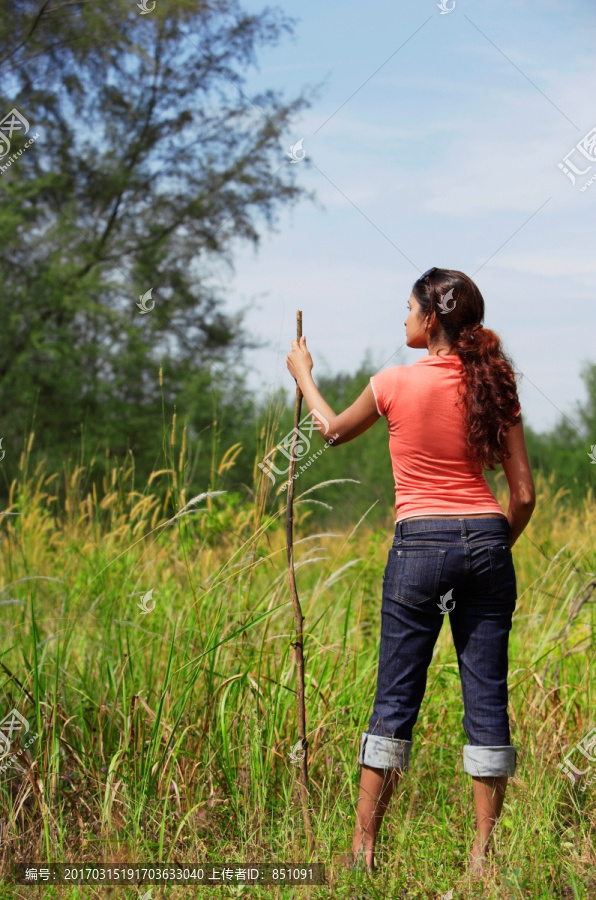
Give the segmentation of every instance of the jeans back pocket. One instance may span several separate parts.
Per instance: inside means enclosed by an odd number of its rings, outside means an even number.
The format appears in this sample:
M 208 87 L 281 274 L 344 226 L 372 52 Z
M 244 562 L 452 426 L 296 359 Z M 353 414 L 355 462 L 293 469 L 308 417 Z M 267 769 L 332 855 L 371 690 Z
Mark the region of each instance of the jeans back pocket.
M 412 548 L 391 549 L 384 578 L 384 592 L 392 599 L 400 601 L 410 605 L 418 605 L 438 597 L 439 587 L 444 561 L 448 550 L 434 547 L 416 549 Z

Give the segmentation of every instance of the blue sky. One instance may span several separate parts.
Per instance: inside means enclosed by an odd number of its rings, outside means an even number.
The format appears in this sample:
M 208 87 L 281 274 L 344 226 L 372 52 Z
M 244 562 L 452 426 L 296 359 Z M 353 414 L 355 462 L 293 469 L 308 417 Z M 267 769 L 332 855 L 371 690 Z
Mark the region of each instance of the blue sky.
M 249 70 L 244 90 L 249 96 L 264 88 L 282 89 L 287 100 L 323 81 L 317 97 L 284 138 L 281 165 L 291 165 L 300 184 L 317 194 L 317 205 L 306 200 L 280 214 L 276 233 L 265 233 L 257 251 L 239 244 L 235 248 L 235 274 L 217 273 L 226 290 L 228 312 L 247 306 L 246 327 L 269 346 L 247 354 L 253 388 L 294 387 L 284 361 L 295 330 L 295 309 L 303 309 L 304 327 L 317 374 L 356 370 L 370 349 L 377 368 L 414 362 L 426 352 L 404 347 L 406 305 L 414 279 L 430 266 L 460 269 L 475 279 L 486 301 L 485 325 L 496 330 L 523 377 L 519 383 L 525 421 L 538 431 L 548 429 L 586 395 L 579 371 L 583 361 L 596 361 L 596 256 L 594 249 L 596 181 L 583 192 L 579 189 L 596 171 L 596 163 L 574 151 L 575 168 L 592 168 L 574 184 L 556 165 L 596 125 L 595 82 L 596 7 L 593 2 L 501 2 L 457 0 L 452 11 L 442 15 L 435 0 L 420 2 L 282 2 L 274 4 L 297 20 L 293 37 L 259 53 L 259 70 Z M 294 165 L 283 154 L 301 138 L 306 157 Z M 262 4 L 248 0 L 242 5 L 254 13 Z

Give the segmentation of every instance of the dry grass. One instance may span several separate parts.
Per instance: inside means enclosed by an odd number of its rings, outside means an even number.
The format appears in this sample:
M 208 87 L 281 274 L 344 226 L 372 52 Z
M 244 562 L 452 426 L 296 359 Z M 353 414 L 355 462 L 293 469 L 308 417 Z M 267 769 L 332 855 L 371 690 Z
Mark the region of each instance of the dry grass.
M 15 707 L 40 737 L 1 777 L 2 861 L 6 889 L 29 897 L 31 888 L 8 886 L 14 861 L 123 862 L 305 862 L 296 769 L 289 754 L 297 739 L 292 648 L 293 617 L 286 584 L 282 494 L 278 514 L 265 514 L 266 486 L 257 482 L 252 503 L 230 503 L 226 496 L 206 496 L 175 518 L 188 502 L 183 456 L 151 478 L 143 491 L 134 490 L 132 464 L 111 468 L 100 490 L 89 488 L 89 469 L 48 475 L 24 453 L 19 480 L 11 486 L 8 515 L 1 518 L 2 716 Z M 318 534 L 314 527 L 316 507 L 304 501 L 326 495 L 323 489 L 296 502 L 296 557 L 298 587 L 306 619 L 307 714 L 313 819 L 317 843 L 315 860 L 326 864 L 329 885 L 309 889 L 312 897 L 437 897 L 453 888 L 453 897 L 596 898 L 596 862 L 591 836 L 596 825 L 596 785 L 573 788 L 556 764 L 594 726 L 596 518 L 591 495 L 581 509 L 571 509 L 541 481 L 536 513 L 514 549 L 519 595 L 511 641 L 510 688 L 513 742 L 521 752 L 496 838 L 495 886 L 481 893 L 469 885 L 465 870 L 472 829 L 471 785 L 462 770 L 461 703 L 455 656 L 447 626 L 441 633 L 415 735 L 411 766 L 386 817 L 379 846 L 380 873 L 374 879 L 341 870 L 336 861 L 350 845 L 357 791 L 359 741 L 371 711 L 376 677 L 381 579 L 393 527 L 375 528 L 365 521 L 343 534 Z M 261 887 L 249 891 L 263 897 L 286 896 L 293 888 Z M 44 896 L 75 897 L 78 887 L 45 887 Z M 152 589 L 155 609 L 143 615 L 138 603 Z M 217 464 L 233 466 L 234 447 Z M 188 887 L 173 886 L 171 896 L 188 895 Z M 165 895 L 166 887 L 153 886 L 153 899 Z M 107 897 L 111 887 L 85 888 Z M 216 891 L 235 896 L 231 886 Z

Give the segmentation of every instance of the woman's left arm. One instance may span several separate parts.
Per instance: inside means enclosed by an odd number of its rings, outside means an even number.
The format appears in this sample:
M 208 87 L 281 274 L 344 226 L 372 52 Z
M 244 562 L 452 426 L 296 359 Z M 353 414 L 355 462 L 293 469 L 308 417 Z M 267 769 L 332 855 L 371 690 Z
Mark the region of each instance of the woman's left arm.
M 336 415 L 321 395 L 312 377 L 313 361 L 306 344 L 306 340 L 303 336 L 300 341 L 292 340 L 292 349 L 287 358 L 287 367 L 299 386 L 309 410 L 320 432 L 327 441 L 333 437 L 333 446 L 352 440 L 372 426 L 380 417 L 370 382 L 352 405 L 342 412 Z

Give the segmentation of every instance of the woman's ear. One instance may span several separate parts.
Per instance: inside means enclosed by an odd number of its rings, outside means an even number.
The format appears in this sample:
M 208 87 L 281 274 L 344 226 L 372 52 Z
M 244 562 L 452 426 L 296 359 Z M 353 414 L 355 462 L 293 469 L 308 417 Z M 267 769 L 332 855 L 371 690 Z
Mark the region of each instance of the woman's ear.
M 426 321 L 425 327 L 425 331 L 432 331 L 436 325 L 436 321 L 437 317 L 435 312 L 433 311 Z

